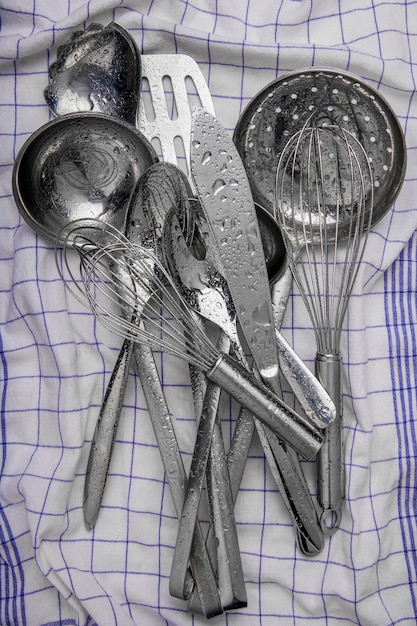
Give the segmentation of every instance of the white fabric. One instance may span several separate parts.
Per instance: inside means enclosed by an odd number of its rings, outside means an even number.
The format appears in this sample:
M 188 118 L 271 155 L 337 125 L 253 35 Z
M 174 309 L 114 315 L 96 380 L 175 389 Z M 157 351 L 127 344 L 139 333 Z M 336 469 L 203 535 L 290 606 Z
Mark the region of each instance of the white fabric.
M 379 626 L 416 624 L 416 504 L 415 497 L 416 417 L 417 223 L 416 187 L 417 131 L 415 84 L 417 77 L 417 2 L 341 0 L 337 3 L 302 0 L 264 1 L 210 0 L 92 0 L 46 1 L 1 0 L 0 52 L 0 248 L 1 430 L 1 497 L 0 622 L 5 626 L 61 624 L 83 626 L 179 626 L 203 624 L 207 620 L 187 613 L 185 604 L 169 595 L 168 580 L 178 526 L 139 381 L 132 371 L 102 509 L 94 532 L 84 528 L 82 513 L 83 484 L 90 442 L 103 396 L 121 341 L 110 335 L 64 289 L 54 264 L 54 248 L 35 235 L 19 214 L 11 192 L 12 163 L 26 138 L 52 117 L 43 98 L 50 63 L 55 59 L 57 46 L 68 40 L 73 30 L 86 28 L 91 22 L 118 22 L 129 30 L 142 53 L 183 53 L 194 57 L 206 77 L 219 121 L 232 132 L 245 105 L 263 86 L 289 70 L 315 65 L 339 68 L 362 76 L 390 102 L 404 129 L 409 152 L 406 180 L 394 207 L 372 231 L 342 337 L 344 392 L 344 453 L 347 481 L 346 504 L 341 528 L 315 559 L 302 556 L 295 545 L 292 526 L 275 488 L 259 446 L 253 445 L 235 510 L 248 596 L 248 607 L 214 619 L 211 623 L 232 626 L 326 624 L 332 626 Z M 162 380 L 187 465 L 192 454 L 195 428 L 187 366 L 164 354 L 160 358 Z M 301 356 L 313 367 L 316 343 L 300 298 L 294 297 L 287 311 L 283 330 Z M 231 428 L 236 406 L 223 398 L 224 431 Z M 302 463 L 314 493 L 314 465 Z

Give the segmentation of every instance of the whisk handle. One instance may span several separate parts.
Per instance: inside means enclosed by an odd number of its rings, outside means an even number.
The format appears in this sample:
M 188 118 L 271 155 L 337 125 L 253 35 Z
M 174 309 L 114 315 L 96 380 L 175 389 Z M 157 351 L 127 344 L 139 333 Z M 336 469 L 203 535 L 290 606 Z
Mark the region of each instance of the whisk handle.
M 253 375 L 226 354 L 220 354 L 214 366 L 206 373 L 207 377 L 221 387 L 243 406 L 248 409 L 262 422 L 297 451 L 303 458 L 310 459 L 316 456 L 323 442 L 323 435 L 321 431 L 289 407 L 261 382 L 255 379 Z
M 325 534 L 331 534 L 336 531 L 340 524 L 341 520 L 344 495 L 344 481 L 342 457 L 342 392 L 341 369 L 341 356 L 337 354 L 324 355 L 316 354 L 316 375 L 334 401 L 336 409 L 336 419 L 324 432 L 324 441 L 317 458 L 318 464 L 318 495 L 320 504 L 323 510 L 321 521 L 322 529 Z

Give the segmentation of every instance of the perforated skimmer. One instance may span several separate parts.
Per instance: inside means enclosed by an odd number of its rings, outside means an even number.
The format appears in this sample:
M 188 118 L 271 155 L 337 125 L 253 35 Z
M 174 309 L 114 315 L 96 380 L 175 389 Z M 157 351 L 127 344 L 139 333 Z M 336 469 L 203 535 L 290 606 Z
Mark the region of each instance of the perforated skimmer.
M 320 109 L 323 115 L 328 114 L 332 122 L 349 131 L 359 140 L 369 158 L 374 182 L 374 205 L 373 224 L 385 214 L 386 207 L 392 206 L 403 181 L 405 166 L 405 142 L 403 132 L 396 116 L 382 96 L 358 77 L 348 73 L 326 68 L 312 68 L 290 73 L 269 84 L 251 100 L 242 114 L 235 129 L 234 141 L 245 165 L 255 202 L 273 212 L 276 168 L 284 146 L 295 133 L 300 130 L 312 113 Z

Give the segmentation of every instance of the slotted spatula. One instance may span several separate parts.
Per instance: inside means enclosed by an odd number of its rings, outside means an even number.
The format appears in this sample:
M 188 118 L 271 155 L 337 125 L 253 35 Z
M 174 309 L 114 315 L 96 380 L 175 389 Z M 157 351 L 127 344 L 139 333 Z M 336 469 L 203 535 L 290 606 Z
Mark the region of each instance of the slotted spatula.
M 160 55 L 141 55 L 142 75 L 141 97 L 138 109 L 137 127 L 149 140 L 162 160 L 176 164 L 182 168 L 191 183 L 189 162 L 190 154 L 191 115 L 194 106 L 200 106 L 214 115 L 214 108 L 211 95 L 204 77 L 197 63 L 189 55 L 177 54 L 162 54 Z

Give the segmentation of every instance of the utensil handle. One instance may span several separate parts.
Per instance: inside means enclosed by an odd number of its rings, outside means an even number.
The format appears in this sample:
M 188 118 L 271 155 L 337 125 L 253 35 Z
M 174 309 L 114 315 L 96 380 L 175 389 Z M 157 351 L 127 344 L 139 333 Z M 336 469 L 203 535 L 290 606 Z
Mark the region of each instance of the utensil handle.
M 178 517 L 180 517 L 186 489 L 187 477 L 169 412 L 162 389 L 151 349 L 126 339 L 121 350 L 110 380 L 94 435 L 87 470 L 84 501 L 84 515 L 87 528 L 94 526 L 100 506 L 105 485 L 115 435 L 123 404 L 123 400 L 131 361 L 133 355 L 141 381 L 175 508 Z M 199 601 L 198 609 L 207 617 L 213 617 L 223 612 L 215 578 L 207 552 L 200 524 L 195 525 L 190 563 L 192 574 L 187 570 L 185 577 L 187 593 L 191 593 L 195 580 Z
M 289 384 L 295 396 L 309 419 L 319 428 L 327 428 L 334 420 L 336 416 L 336 411 L 334 403 L 326 390 L 316 376 L 310 370 L 279 331 L 280 330 L 276 330 L 276 337 L 278 350 L 278 354 L 281 372 Z
M 219 588 L 224 610 L 230 610 L 247 607 L 247 597 L 234 511 L 234 501 L 230 482 L 227 458 L 219 420 L 217 415 L 215 427 L 212 434 L 211 451 L 209 457 L 206 475 L 208 498 L 214 541 L 211 545 L 215 545 L 215 553 L 217 557 L 217 575 Z M 210 544 L 208 538 L 205 542 L 210 555 Z
M 337 354 L 326 355 L 316 354 L 316 374 L 319 380 L 328 391 L 336 406 L 336 419 L 324 432 L 324 441 L 317 458 L 318 464 L 318 485 L 319 501 L 323 511 L 321 518 L 322 531 L 328 535 L 334 533 L 340 525 L 342 514 L 342 508 L 345 490 L 344 483 L 344 474 L 342 460 L 342 414 L 343 410 L 342 397 L 341 362 L 341 356 Z
M 183 463 L 171 417 L 166 403 L 152 351 L 148 346 L 136 343 L 134 347 L 134 358 L 141 382 L 168 483 L 177 517 L 181 519 L 186 494 L 187 482 L 187 476 Z M 224 613 L 211 563 L 206 548 L 203 533 L 197 520 L 192 530 L 193 535 L 189 563 L 187 560 L 187 570 L 183 577 L 183 592 L 187 597 L 191 594 L 193 587 L 193 577 L 195 582 L 203 614 L 209 618 Z M 192 572 L 192 577 L 188 569 L 188 562 Z
M 301 551 L 308 556 L 313 556 L 321 552 L 324 546 L 324 536 L 320 526 L 316 510 L 297 455 L 292 449 L 283 442 L 271 431 L 256 420 L 255 422 L 259 438 L 268 462 L 270 470 L 280 494 L 289 513 L 294 527 L 298 545 Z
M 220 386 L 240 403 L 251 411 L 257 418 L 291 446 L 306 459 L 314 458 L 322 445 L 323 433 L 306 419 L 299 415 L 283 402 L 269 389 L 242 366 L 225 354 L 221 354 L 212 369 L 207 372 L 207 377 Z
M 321 428 L 326 428 L 335 418 L 335 409 L 334 404 L 327 391 L 285 339 L 280 332 L 293 283 L 293 276 L 287 260 L 285 270 L 271 288 L 271 295 L 278 350 L 280 369 L 305 413 L 315 425 Z
M 286 309 L 291 292 L 293 283 L 293 276 L 287 259 L 286 261 L 285 268 L 276 282 L 271 285 L 271 294 L 275 327 L 281 329 Z
M 216 385 L 209 382 L 206 389 L 189 476 L 177 537 L 170 575 L 170 592 L 174 597 L 185 598 L 185 575 L 192 548 L 190 539 L 197 520 L 198 510 L 205 478 L 207 476 L 208 497 L 214 531 L 219 543 L 215 552 L 208 551 L 218 575 L 221 599 L 224 610 L 247 606 L 247 599 L 233 510 L 229 479 L 227 473 L 227 464 L 217 412 L 221 389 Z M 230 342 L 226 335 L 221 333 L 218 343 L 218 349 L 228 351 Z M 220 557 L 215 567 L 215 557 Z
M 182 599 L 187 599 L 190 595 L 185 584 L 189 560 L 192 552 L 192 543 L 191 538 L 195 527 L 207 463 L 215 416 L 220 392 L 220 388 L 215 385 L 209 385 L 207 391 L 201 416 L 190 470 L 188 487 L 185 492 L 182 510 L 179 519 L 179 528 L 172 562 L 169 586 L 170 595 Z
M 111 376 L 96 425 L 90 449 L 84 486 L 84 500 L 83 505 L 84 521 L 87 529 L 91 531 L 96 522 L 102 500 L 118 424 L 120 419 L 133 349 L 133 342 L 126 339 L 123 344 Z

